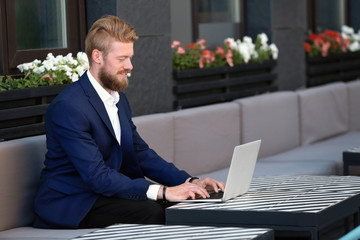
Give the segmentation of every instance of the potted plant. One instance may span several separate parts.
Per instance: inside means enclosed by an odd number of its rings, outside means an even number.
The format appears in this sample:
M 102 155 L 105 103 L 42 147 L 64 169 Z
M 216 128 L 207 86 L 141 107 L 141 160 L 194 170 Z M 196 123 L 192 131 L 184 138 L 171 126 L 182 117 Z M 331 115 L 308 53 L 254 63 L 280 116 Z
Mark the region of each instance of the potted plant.
M 356 79 L 360 76 L 360 32 L 356 33 L 354 32 L 353 28 L 343 25 L 341 33 L 330 30 L 326 30 L 322 33 L 316 34 L 310 34 L 304 44 L 306 56 L 307 76 L 307 86 L 310 87 L 338 81 L 348 81 Z
M 242 41 L 231 38 L 224 39 L 224 46 L 218 46 L 212 50 L 207 47 L 205 39 L 189 44 L 184 49 L 179 41 L 173 41 L 172 45 L 173 53 L 172 61 L 173 67 L 173 76 L 175 84 L 174 89 L 175 98 L 174 106 L 176 109 L 196 106 L 218 102 L 227 101 L 242 97 L 256 94 L 262 92 L 276 90 L 277 88 L 274 83 L 276 76 L 273 70 L 276 65 L 276 60 L 278 56 L 278 50 L 275 44 L 268 44 L 268 37 L 263 33 L 257 36 L 255 43 L 250 37 L 245 36 Z
M 81 75 L 88 69 L 88 61 L 85 53 L 79 52 L 74 58 L 71 53 L 65 56 L 59 55 L 55 57 L 51 52 L 44 61 L 36 60 L 32 62 L 20 64 L 18 68 L 23 74 L 19 77 L 5 76 L 0 83 L 0 141 L 42 134 L 44 133 L 44 116 L 49 103 L 65 88 L 73 82 L 78 80 Z

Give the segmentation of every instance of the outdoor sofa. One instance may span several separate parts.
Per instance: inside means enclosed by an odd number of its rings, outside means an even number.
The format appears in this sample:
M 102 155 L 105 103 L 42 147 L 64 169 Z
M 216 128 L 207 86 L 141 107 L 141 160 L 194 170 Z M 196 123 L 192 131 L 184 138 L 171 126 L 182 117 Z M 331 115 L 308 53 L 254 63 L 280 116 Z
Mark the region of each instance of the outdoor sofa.
M 210 176 L 225 181 L 234 146 L 262 138 L 262 143 L 254 177 L 269 175 L 342 175 L 342 152 L 347 149 L 360 146 L 360 80 L 346 83 L 336 83 L 295 91 L 281 91 L 244 98 L 229 102 L 164 113 L 135 117 L 134 121 L 141 135 L 162 157 L 195 176 Z M 0 142 L 0 239 L 70 239 L 94 230 L 95 229 L 71 230 L 50 230 L 31 228 L 34 217 L 32 207 L 34 195 L 37 188 L 46 150 L 45 135 Z

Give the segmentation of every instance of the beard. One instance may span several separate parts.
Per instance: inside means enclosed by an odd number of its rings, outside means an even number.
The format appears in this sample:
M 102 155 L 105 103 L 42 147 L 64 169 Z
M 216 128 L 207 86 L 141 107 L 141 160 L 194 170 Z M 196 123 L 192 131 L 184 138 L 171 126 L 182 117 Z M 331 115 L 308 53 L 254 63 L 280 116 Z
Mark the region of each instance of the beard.
M 102 67 L 99 72 L 99 76 L 100 80 L 105 88 L 113 91 L 120 92 L 124 90 L 125 90 L 128 85 L 128 79 L 127 77 L 123 78 L 119 78 L 118 75 L 120 75 L 129 73 L 131 72 L 127 70 L 119 71 L 115 74 L 111 74 L 104 69 L 104 67 Z

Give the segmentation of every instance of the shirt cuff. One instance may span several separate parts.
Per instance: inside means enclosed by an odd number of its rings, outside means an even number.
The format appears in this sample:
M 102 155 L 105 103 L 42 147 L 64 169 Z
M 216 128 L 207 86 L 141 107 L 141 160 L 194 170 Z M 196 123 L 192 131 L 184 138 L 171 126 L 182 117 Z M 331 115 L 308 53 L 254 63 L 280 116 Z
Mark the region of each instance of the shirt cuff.
M 148 199 L 153 200 L 157 200 L 157 198 L 158 192 L 161 186 L 162 185 L 153 184 L 151 185 L 149 185 L 149 187 L 146 193 Z

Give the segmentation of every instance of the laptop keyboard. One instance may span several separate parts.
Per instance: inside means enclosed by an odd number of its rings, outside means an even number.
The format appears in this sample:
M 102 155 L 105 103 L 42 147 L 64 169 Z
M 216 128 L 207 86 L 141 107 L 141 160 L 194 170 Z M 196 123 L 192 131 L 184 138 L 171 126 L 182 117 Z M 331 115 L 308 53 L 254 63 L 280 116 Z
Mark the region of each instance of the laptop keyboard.
M 219 191 L 218 193 L 214 192 L 211 192 L 209 193 L 210 197 L 205 199 L 220 199 L 222 198 L 224 193 L 223 191 Z M 204 199 L 200 196 L 199 196 L 195 199 Z

